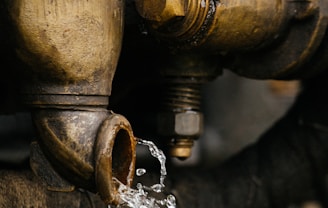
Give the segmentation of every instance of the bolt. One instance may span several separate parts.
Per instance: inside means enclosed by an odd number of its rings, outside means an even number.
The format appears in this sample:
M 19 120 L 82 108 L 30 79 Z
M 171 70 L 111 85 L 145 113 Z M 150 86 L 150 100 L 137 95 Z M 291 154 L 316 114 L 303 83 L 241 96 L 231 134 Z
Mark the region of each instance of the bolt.
M 202 134 L 203 128 L 203 115 L 200 111 L 200 83 L 174 83 L 170 82 L 166 89 L 166 93 L 163 97 L 164 99 L 162 108 L 162 112 L 160 112 L 158 119 L 158 133 L 166 139 L 166 144 L 168 148 L 168 154 L 173 157 L 176 157 L 180 159 L 185 159 L 190 157 L 194 141 Z

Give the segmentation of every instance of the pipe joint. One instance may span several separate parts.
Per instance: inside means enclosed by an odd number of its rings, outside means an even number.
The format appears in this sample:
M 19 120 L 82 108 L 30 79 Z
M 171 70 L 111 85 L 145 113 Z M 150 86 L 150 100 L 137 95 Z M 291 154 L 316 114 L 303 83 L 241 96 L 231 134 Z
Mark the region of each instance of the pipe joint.
M 33 114 L 39 136 L 33 144 L 31 159 L 31 167 L 35 173 L 46 181 L 48 185 L 48 189 L 58 191 L 71 191 L 77 188 L 83 188 L 99 194 L 104 202 L 110 204 L 115 204 L 119 203 L 119 198 L 117 189 L 119 185 L 117 181 L 127 186 L 131 186 L 134 174 L 136 153 L 135 150 L 136 142 L 130 125 L 126 118 L 120 115 L 107 110 L 95 111 L 48 110 L 38 110 Z

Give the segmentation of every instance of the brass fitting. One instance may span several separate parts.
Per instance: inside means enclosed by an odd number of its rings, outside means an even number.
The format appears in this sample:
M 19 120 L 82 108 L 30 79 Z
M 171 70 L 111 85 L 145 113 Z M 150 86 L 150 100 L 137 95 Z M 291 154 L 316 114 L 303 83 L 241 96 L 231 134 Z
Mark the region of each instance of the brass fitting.
M 203 132 L 203 115 L 200 111 L 188 110 L 190 111 L 174 112 L 164 112 L 160 113 L 158 118 L 159 134 L 168 138 L 172 139 L 168 141 L 168 145 L 169 149 L 168 152 L 172 157 L 176 157 L 181 159 L 185 159 L 191 156 L 194 140 L 198 138 Z
M 184 16 L 185 15 L 185 11 L 184 0 L 136 0 L 136 7 L 140 15 L 144 18 L 153 22 L 156 27 L 160 27 L 160 26 L 164 25 L 175 18 Z
M 153 34 L 165 40 L 173 41 L 180 40 L 177 42 L 183 42 L 189 39 L 194 36 L 201 28 L 204 22 L 208 15 L 207 13 L 212 11 L 213 5 L 210 0 L 182 0 L 179 4 L 178 8 L 183 7 L 183 15 L 176 15 L 174 11 L 169 9 L 170 16 L 177 17 L 181 17 L 174 20 L 176 21 L 160 21 L 154 23 L 152 19 L 143 14 L 142 5 L 149 0 L 136 0 L 136 7 L 139 14 L 147 20 L 150 26 L 150 29 Z M 159 15 L 156 10 L 152 11 L 150 7 L 146 11 L 152 15 Z M 172 2 L 171 5 L 177 5 L 177 4 Z M 161 20 L 161 16 L 156 19 Z
M 253 48 L 257 47 L 273 39 L 277 35 L 286 27 L 288 19 L 288 10 L 286 2 L 277 0 L 273 1 L 257 0 L 235 1 L 223 0 L 219 1 L 209 0 L 185 0 L 185 13 L 184 18 L 158 29 L 154 27 L 154 35 L 173 42 L 172 45 L 177 44 L 186 48 L 198 47 L 203 44 L 207 44 L 206 49 L 213 47 L 214 50 L 220 50 L 225 51 Z M 139 0 L 136 7 L 144 1 Z M 147 20 L 151 20 L 145 17 L 141 14 Z
M 31 108 L 34 123 L 38 134 L 36 142 L 32 143 L 31 166 L 35 173 L 46 181 L 50 190 L 61 191 L 71 191 L 75 188 L 83 188 L 99 194 L 105 203 L 117 204 L 119 200 L 116 179 L 127 186 L 131 185 L 134 174 L 136 142 L 129 122 L 122 116 L 107 110 L 108 102 L 112 87 L 112 83 L 121 49 L 123 30 L 123 0 L 113 0 L 70 1 L 62 0 L 50 1 L 36 0 L 14 0 L 9 2 L 9 9 L 15 31 L 18 55 L 24 62 L 27 68 L 22 69 L 22 74 L 25 78 L 21 88 L 23 102 Z
M 51 110 L 38 110 L 33 113 L 33 118 L 38 135 L 37 141 L 32 144 L 31 159 L 31 167 L 35 174 L 44 180 L 48 185 L 48 189 L 54 191 L 67 192 L 72 191 L 76 188 L 83 188 L 93 192 L 98 193 L 106 204 L 118 204 L 120 201 L 118 194 L 118 185 L 117 180 L 126 185 L 131 187 L 134 175 L 136 154 L 135 150 L 136 146 L 136 141 L 129 123 L 123 116 L 104 110 L 98 111 L 60 110 L 55 109 Z
M 210 56 L 203 56 L 199 54 L 189 53 L 182 54 L 170 55 L 165 64 L 161 65 L 161 73 L 164 82 L 161 107 L 158 117 L 158 133 L 163 138 L 167 153 L 171 156 L 181 159 L 186 159 L 190 157 L 192 153 L 192 148 L 195 140 L 199 138 L 203 132 L 203 115 L 200 108 L 201 102 L 201 85 L 216 77 L 221 72 L 215 59 Z
M 194 143 L 194 138 L 186 137 L 187 138 L 182 138 L 172 139 L 170 143 L 168 144 L 169 148 L 169 152 L 168 152 L 170 156 L 175 157 L 181 160 L 183 160 L 189 158 L 192 154 L 192 150 Z
M 219 1 L 211 0 L 185 0 L 185 16 L 160 27 L 154 26 L 150 20 L 149 24 L 151 33 L 158 38 L 171 49 L 175 51 L 186 51 L 191 50 L 203 54 L 217 54 L 218 58 L 222 56 L 226 58 L 225 68 L 233 71 L 242 76 L 260 79 L 293 79 L 311 76 L 325 69 L 325 58 L 320 56 L 328 50 L 324 38 L 328 24 L 327 1 L 313 1 L 249 0 L 239 1 L 223 0 Z M 322 64 L 308 64 L 310 62 L 315 63 L 321 62 Z

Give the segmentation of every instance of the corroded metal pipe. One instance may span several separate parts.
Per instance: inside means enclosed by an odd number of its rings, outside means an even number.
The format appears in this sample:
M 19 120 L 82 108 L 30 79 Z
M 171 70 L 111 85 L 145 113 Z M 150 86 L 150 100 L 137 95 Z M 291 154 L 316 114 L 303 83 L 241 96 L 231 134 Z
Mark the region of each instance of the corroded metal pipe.
M 31 166 L 35 173 L 44 179 L 48 184 L 48 189 L 59 191 L 72 191 L 75 187 L 87 189 L 99 193 L 105 203 L 118 203 L 116 178 L 127 186 L 131 185 L 134 174 L 136 142 L 130 125 L 126 118 L 107 110 L 108 98 L 111 93 L 112 83 L 121 49 L 123 28 L 123 12 L 124 2 L 120 0 L 74 0 L 70 1 L 60 0 L 47 1 L 43 0 L 15 0 L 8 3 L 8 7 L 16 34 L 17 46 L 17 54 L 26 65 L 22 72 L 25 77 L 22 90 L 22 96 L 23 102 L 31 107 L 35 126 L 38 133 L 37 141 L 32 144 Z

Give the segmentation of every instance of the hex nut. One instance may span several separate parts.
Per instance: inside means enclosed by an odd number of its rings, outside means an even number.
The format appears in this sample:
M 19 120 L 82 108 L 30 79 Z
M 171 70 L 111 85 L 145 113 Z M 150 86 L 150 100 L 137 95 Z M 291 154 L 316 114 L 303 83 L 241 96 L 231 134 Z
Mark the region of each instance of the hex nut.
M 197 137 L 201 135 L 203 130 L 203 117 L 202 113 L 195 111 L 187 111 L 183 112 L 177 112 L 179 113 L 171 112 L 164 112 L 159 115 L 158 122 L 158 131 L 161 135 L 166 136 L 180 136 L 193 137 Z

